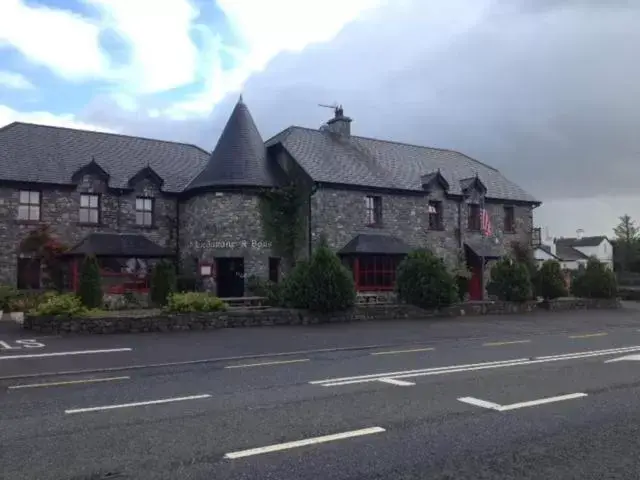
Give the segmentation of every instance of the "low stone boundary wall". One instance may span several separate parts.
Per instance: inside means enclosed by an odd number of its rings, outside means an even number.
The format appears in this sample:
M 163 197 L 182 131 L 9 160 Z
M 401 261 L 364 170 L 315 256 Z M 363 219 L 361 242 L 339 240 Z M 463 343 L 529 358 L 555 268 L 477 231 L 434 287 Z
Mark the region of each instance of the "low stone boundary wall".
M 499 302 L 473 302 L 456 305 L 437 311 L 429 311 L 406 305 L 377 305 L 357 306 L 348 311 L 326 315 L 300 310 L 269 308 L 261 309 L 233 310 L 225 312 L 166 314 L 157 312 L 146 317 L 139 312 L 132 313 L 120 312 L 108 317 L 82 317 L 78 318 L 33 316 L 25 317 L 23 327 L 28 330 L 44 333 L 96 333 L 100 334 L 119 333 L 157 332 L 284 325 L 302 325 L 380 320 L 416 319 L 427 318 L 531 313 L 539 309 L 557 311 L 583 309 L 603 309 L 620 308 L 619 300 L 569 299 L 559 299 L 548 302 L 529 302 L 521 303 Z

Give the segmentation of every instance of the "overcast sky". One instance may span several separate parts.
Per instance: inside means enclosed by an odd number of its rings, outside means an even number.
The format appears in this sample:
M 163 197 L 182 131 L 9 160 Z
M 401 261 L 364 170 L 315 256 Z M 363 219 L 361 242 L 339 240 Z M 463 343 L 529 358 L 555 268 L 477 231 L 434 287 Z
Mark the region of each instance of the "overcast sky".
M 495 167 L 545 203 L 536 213 L 535 223 L 549 229 L 550 236 L 571 235 L 580 227 L 587 233 L 611 235 L 618 216 L 627 213 L 640 219 L 640 43 L 640 0 L 308 0 L 222 0 L 214 1 L 163 0 L 151 17 L 132 0 L 57 0 L 44 2 L 0 0 L 0 124 L 19 119 L 58 124 L 86 125 L 131 134 L 196 143 L 211 150 L 241 89 L 265 139 L 292 124 L 317 127 L 332 114 L 316 104 L 338 102 L 353 119 L 354 134 L 459 150 Z M 33 27 L 35 20 L 50 26 L 48 33 Z M 65 36 L 52 42 L 46 34 Z M 62 57 L 59 48 L 72 49 Z

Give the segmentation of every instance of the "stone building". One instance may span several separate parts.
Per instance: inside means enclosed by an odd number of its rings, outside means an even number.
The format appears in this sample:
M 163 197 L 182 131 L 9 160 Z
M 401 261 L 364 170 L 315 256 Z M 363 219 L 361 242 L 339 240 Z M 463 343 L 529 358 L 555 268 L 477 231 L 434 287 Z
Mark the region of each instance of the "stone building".
M 351 121 L 338 106 L 333 117 L 320 130 L 292 126 L 266 141 L 262 139 L 245 103 L 238 101 L 212 153 L 193 145 L 119 135 L 15 122 L 0 129 L 0 283 L 26 288 L 42 287 L 42 267 L 30 252 L 22 250 L 23 239 L 41 225 L 49 226 L 52 234 L 68 247 L 69 262 L 89 252 L 98 257 L 105 271 L 135 276 L 141 264 L 145 273 L 155 258 L 178 258 L 183 274 L 216 278 L 213 286 L 222 297 L 244 296 L 247 277 L 253 275 L 278 281 L 282 271 L 281 251 L 265 233 L 262 220 L 261 196 L 265 189 L 277 189 L 294 183 L 305 205 L 301 208 L 303 237 L 298 246 L 301 257 L 309 254 L 322 235 L 352 269 L 359 290 L 383 290 L 393 288 L 396 267 L 401 257 L 416 247 L 428 247 L 452 266 L 461 262 L 474 272 L 470 294 L 475 299 L 482 295 L 481 265 L 503 256 L 513 241 L 531 243 L 532 211 L 541 203 L 493 168 L 457 152 L 351 135 Z

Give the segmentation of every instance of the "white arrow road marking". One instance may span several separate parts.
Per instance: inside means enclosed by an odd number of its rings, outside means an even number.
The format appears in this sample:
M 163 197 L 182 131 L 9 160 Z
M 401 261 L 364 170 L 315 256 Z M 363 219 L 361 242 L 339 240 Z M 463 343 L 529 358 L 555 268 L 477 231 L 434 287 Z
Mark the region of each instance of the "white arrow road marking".
M 424 376 L 438 375 L 479 370 L 536 364 L 557 361 L 587 358 L 599 356 L 621 354 L 640 351 L 640 346 L 634 346 L 603 350 L 590 351 L 541 357 L 515 359 L 503 361 L 489 362 L 474 364 L 458 365 L 412 370 L 389 372 L 349 377 L 336 378 L 313 381 L 309 382 L 310 384 L 319 385 L 327 387 L 370 382 L 378 382 L 384 379 L 392 379 L 396 380 Z
M 378 380 L 381 382 L 386 383 L 398 386 L 413 386 L 416 384 L 412 382 L 398 380 L 391 378 L 383 378 Z
M 640 354 L 635 354 L 637 355 L 630 355 L 605 361 L 604 363 L 609 363 L 623 361 L 629 360 L 630 361 L 640 361 Z
M 531 401 L 523 402 L 507 405 L 502 405 L 470 397 L 466 397 L 458 398 L 459 401 L 465 403 L 502 412 L 522 408 L 557 402 L 567 400 L 585 397 L 588 395 L 584 393 L 574 393 L 565 395 L 540 399 Z

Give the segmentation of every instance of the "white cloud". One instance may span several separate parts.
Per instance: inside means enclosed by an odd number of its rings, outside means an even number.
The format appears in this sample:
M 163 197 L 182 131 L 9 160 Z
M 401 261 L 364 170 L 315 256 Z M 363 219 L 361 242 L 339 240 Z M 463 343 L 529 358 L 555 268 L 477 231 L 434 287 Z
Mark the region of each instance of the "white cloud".
M 24 90 L 29 89 L 33 89 L 36 87 L 23 75 L 15 72 L 5 71 L 0 71 L 0 87 L 2 86 L 13 89 L 17 89 Z
M 193 22 L 198 15 L 198 10 L 187 0 L 162 0 L 151 3 L 138 0 L 84 0 L 97 8 L 104 14 L 103 28 L 111 28 L 129 42 L 132 52 L 131 62 L 121 71 L 117 72 L 117 77 L 124 76 L 126 89 L 132 89 L 138 93 L 153 93 L 167 90 L 194 82 L 198 63 L 198 51 L 190 36 Z
M 195 115 L 206 115 L 227 93 L 239 91 L 245 82 L 253 73 L 263 70 L 274 57 L 283 52 L 292 51 L 300 51 L 312 44 L 326 42 L 335 37 L 345 26 L 359 17 L 365 12 L 380 6 L 390 0 L 326 0 L 319 2 L 308 2 L 297 0 L 218 0 L 217 4 L 233 27 L 234 31 L 242 40 L 242 45 L 227 45 L 209 32 L 203 32 L 206 39 L 208 34 L 209 46 L 205 50 L 202 62 L 208 70 L 205 71 L 206 85 L 203 91 L 164 110 L 164 114 L 178 120 L 185 119 Z M 235 67 L 229 70 L 222 69 L 221 54 L 231 55 L 235 61 Z
M 100 27 L 72 12 L 39 6 L 28 6 L 23 0 L 0 0 L 0 47 L 13 47 L 35 64 L 45 66 L 66 79 L 75 80 L 104 76 L 109 64 L 99 45 Z
M 74 128 L 107 132 L 114 132 L 114 129 L 109 128 L 86 122 L 79 120 L 74 114 L 54 114 L 50 112 L 42 111 L 20 112 L 13 109 L 5 105 L 0 105 L 0 127 L 16 121 L 63 127 Z

